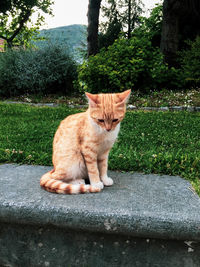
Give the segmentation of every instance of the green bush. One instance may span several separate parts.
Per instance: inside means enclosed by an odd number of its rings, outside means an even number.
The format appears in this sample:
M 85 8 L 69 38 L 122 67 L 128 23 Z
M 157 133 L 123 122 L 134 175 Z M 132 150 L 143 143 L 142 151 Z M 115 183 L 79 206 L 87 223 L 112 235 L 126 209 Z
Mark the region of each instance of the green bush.
M 20 95 L 26 93 L 38 93 L 42 94 L 59 92 L 66 93 L 70 93 L 73 88 L 73 82 L 77 77 L 77 68 L 75 63 L 65 48 L 60 46 L 52 46 L 45 47 L 41 49 L 15 50 L 9 50 L 4 53 L 0 53 L 0 96 L 13 96 Z
M 158 48 L 153 47 L 151 41 L 145 37 L 141 38 L 133 37 L 130 39 L 117 39 L 112 46 L 109 46 L 107 50 L 103 49 L 96 56 L 92 56 L 79 67 L 79 73 L 78 77 L 81 88 L 90 92 L 106 92 L 107 90 L 115 92 L 129 88 L 133 88 L 142 92 L 146 92 L 150 90 L 173 87 L 177 86 L 179 82 L 177 79 L 179 71 L 173 68 L 169 69 L 167 65 L 163 63 L 163 57 Z
M 200 37 L 197 37 L 195 41 L 189 41 L 186 43 L 190 46 L 189 47 L 188 49 L 183 51 L 179 54 L 180 62 L 182 70 L 182 78 L 187 86 L 190 86 L 199 87 L 200 83 Z

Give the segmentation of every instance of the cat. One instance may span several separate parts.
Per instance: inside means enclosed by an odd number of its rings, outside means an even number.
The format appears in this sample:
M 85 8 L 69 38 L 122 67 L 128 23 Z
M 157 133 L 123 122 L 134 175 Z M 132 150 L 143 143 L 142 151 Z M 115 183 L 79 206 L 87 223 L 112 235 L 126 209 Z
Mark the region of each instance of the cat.
M 120 128 L 120 123 L 124 118 L 126 110 L 126 104 L 130 96 L 131 90 L 128 90 L 121 93 L 97 94 L 85 93 L 89 103 L 89 107 L 86 111 L 66 117 L 60 124 L 55 134 L 53 142 L 53 155 L 52 159 L 54 167 L 52 171 L 48 172 L 41 177 L 40 184 L 45 190 L 56 193 L 67 194 L 91 193 L 100 192 L 104 186 L 110 186 L 113 184 L 113 180 L 107 176 L 108 158 L 109 152 L 113 145 L 118 135 Z M 90 184 L 85 184 L 85 179 L 89 178 Z

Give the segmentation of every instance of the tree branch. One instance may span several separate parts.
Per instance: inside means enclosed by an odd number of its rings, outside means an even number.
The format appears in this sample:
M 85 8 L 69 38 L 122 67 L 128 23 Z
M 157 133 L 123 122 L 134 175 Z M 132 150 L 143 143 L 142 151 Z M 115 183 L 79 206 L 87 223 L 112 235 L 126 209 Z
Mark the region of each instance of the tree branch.
M 0 38 L 6 40 L 7 42 L 8 38 L 4 37 L 5 36 L 0 35 Z
M 28 20 L 31 14 L 31 10 L 28 10 L 23 19 L 20 21 L 19 26 L 15 31 L 11 37 L 9 38 L 7 38 L 7 42 L 11 43 L 15 37 L 16 37 L 23 27 L 24 25 Z

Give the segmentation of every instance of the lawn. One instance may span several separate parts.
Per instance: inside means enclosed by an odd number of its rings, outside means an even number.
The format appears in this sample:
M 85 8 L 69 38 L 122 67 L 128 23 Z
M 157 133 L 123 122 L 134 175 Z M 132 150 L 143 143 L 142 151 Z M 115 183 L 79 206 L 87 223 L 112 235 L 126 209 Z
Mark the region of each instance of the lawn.
M 159 173 L 173 175 L 179 175 L 191 181 L 196 191 L 200 194 L 200 113 L 178 112 L 158 112 L 128 111 L 121 127 L 121 129 L 118 140 L 111 151 L 109 161 L 109 169 L 125 171 L 136 171 L 148 173 Z M 32 164 L 47 165 L 51 165 L 52 145 L 53 136 L 61 120 L 70 114 L 80 112 L 80 110 L 74 109 L 70 109 L 64 105 L 55 108 L 43 107 L 34 107 L 26 105 L 14 104 L 5 104 L 0 102 L 0 163 L 10 162 Z

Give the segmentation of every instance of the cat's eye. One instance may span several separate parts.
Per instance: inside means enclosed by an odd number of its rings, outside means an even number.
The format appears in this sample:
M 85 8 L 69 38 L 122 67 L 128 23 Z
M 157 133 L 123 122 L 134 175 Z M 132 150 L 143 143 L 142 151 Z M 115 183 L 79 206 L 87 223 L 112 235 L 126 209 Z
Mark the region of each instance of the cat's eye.
M 105 121 L 102 119 L 98 119 L 99 122 L 103 123 Z
M 117 122 L 119 120 L 117 119 L 113 119 L 112 122 Z

